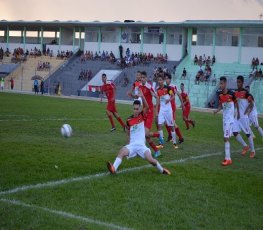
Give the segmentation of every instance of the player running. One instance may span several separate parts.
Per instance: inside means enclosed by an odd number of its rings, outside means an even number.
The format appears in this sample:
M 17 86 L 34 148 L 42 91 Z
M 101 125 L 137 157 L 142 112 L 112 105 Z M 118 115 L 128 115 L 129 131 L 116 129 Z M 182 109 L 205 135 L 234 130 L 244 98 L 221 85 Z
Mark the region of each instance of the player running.
M 242 76 L 238 76 L 237 79 L 237 89 L 235 92 L 235 96 L 237 100 L 240 112 L 240 119 L 236 118 L 234 124 L 233 129 L 233 133 L 236 138 L 236 139 L 243 147 L 242 154 L 244 157 L 249 149 L 250 149 L 250 158 L 254 158 L 256 153 L 255 152 L 253 137 L 253 135 L 251 135 L 251 130 L 249 125 L 249 121 L 248 114 L 252 111 L 254 104 L 252 95 L 245 89 L 243 87 L 244 81 L 244 77 Z M 245 133 L 248 139 L 249 143 L 249 148 L 247 145 L 240 134 L 241 130 Z
M 147 81 L 147 73 L 144 71 L 142 71 L 141 74 L 141 83 L 139 86 L 139 88 L 144 96 L 149 108 L 147 113 L 145 115 L 145 126 L 146 138 L 147 142 L 151 147 L 154 151 L 154 155 L 152 156 L 156 157 L 160 156 L 161 153 L 160 152 L 155 144 L 151 139 L 151 137 L 156 137 L 160 138 L 160 136 L 159 132 L 150 132 L 150 130 L 151 130 L 154 118 L 154 112 L 153 97 L 155 98 L 157 97 L 152 86 Z
M 189 118 L 190 113 L 191 109 L 191 106 L 190 101 L 188 95 L 184 90 L 184 83 L 181 83 L 180 86 L 181 91 L 180 95 L 181 95 L 184 107 L 184 109 L 182 109 L 183 115 L 183 119 L 186 125 L 186 129 L 189 130 L 189 125 L 190 123 L 193 127 L 194 129 L 195 125 L 195 121 L 190 119 Z
M 176 108 L 175 97 L 172 101 L 171 99 L 171 104 L 173 113 L 173 117 L 175 129 L 176 135 L 177 135 L 179 139 L 178 143 L 180 144 L 184 142 L 184 139 L 182 135 L 181 131 L 175 121 L 176 121 Z M 173 93 L 173 94 L 178 96 L 180 100 L 182 108 L 182 110 L 184 110 L 184 106 L 181 95 L 179 93 L 176 86 L 172 84 L 171 85 L 171 81 L 172 77 L 170 73 L 165 73 L 165 75 L 166 85 L 169 86 Z M 172 139 L 171 130 L 167 124 L 166 123 L 166 128 L 168 132 L 168 137 L 167 142 L 168 142 Z
M 111 174 L 115 174 L 122 161 L 124 157 L 131 158 L 139 156 L 143 159 L 145 159 L 151 164 L 158 169 L 161 173 L 169 175 L 171 174 L 170 171 L 162 167 L 158 161 L 152 157 L 150 149 L 146 147 L 145 142 L 145 129 L 144 125 L 145 117 L 144 117 L 147 113 L 149 108 L 147 103 L 142 93 L 138 93 L 142 99 L 143 105 L 140 100 L 135 100 L 133 103 L 133 115 L 127 119 L 127 132 L 129 136 L 129 144 L 121 148 L 113 164 L 107 161 L 107 167 Z
M 222 108 L 223 110 L 223 129 L 224 133 L 225 151 L 225 158 L 223 162 L 222 161 L 222 166 L 227 166 L 231 164 L 232 164 L 232 162 L 230 154 L 230 144 L 229 140 L 232 135 L 232 130 L 234 122 L 235 110 L 235 103 L 237 106 L 237 112 L 239 117 L 239 111 L 234 92 L 231 91 L 227 89 L 227 81 L 226 77 L 222 76 L 221 78 L 220 76 L 220 87 L 221 91 L 219 95 L 219 105 L 218 109 L 214 111 L 214 114 L 218 113 Z
M 114 123 L 112 115 L 116 118 L 123 128 L 125 128 L 125 125 L 121 118 L 117 112 L 115 101 L 116 92 L 116 88 L 114 84 L 110 82 L 111 83 L 107 83 L 107 77 L 105 73 L 103 73 L 102 76 L 103 85 L 101 87 L 101 94 L 103 97 L 103 94 L 104 92 L 108 100 L 107 109 L 106 107 L 106 112 L 112 127 L 110 131 L 112 132 L 116 130 L 115 123 Z M 101 102 L 102 100 L 102 96 L 101 98 Z
M 162 140 L 159 145 L 158 148 L 163 148 L 164 143 L 164 139 L 162 127 L 165 122 L 169 127 L 171 129 L 171 133 L 173 145 L 173 146 L 176 150 L 178 147 L 176 143 L 176 137 L 174 124 L 173 113 L 171 103 L 172 100 L 174 100 L 174 95 L 172 90 L 170 86 L 164 85 L 164 79 L 163 75 L 159 74 L 158 77 L 158 82 L 159 86 L 157 89 L 156 111 L 156 118 L 158 125 L 158 131 Z

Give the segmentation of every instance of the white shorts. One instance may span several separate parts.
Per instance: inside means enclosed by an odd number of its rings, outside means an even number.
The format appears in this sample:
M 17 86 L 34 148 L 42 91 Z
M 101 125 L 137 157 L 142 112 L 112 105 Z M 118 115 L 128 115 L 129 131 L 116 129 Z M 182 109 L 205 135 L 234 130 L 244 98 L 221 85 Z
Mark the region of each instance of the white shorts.
M 129 151 L 129 155 L 127 157 L 128 159 L 131 158 L 138 156 L 139 156 L 144 159 L 145 159 L 145 152 L 148 151 L 151 153 L 150 149 L 144 144 L 129 144 L 125 146 Z
M 233 123 L 223 123 L 224 138 L 230 138 L 233 134 Z
M 258 126 L 259 128 L 258 116 L 256 115 L 250 115 L 249 118 L 250 125 L 252 125 L 257 128 Z
M 246 134 L 251 134 L 251 130 L 249 124 L 249 119 L 247 118 L 241 118 L 238 120 L 235 119 L 233 127 L 233 132 L 238 132 L 238 133 L 242 131 Z
M 169 126 L 174 126 L 174 123 L 173 114 L 172 110 L 168 111 L 160 111 L 158 115 L 158 123 L 159 125 L 163 125 L 165 123 Z

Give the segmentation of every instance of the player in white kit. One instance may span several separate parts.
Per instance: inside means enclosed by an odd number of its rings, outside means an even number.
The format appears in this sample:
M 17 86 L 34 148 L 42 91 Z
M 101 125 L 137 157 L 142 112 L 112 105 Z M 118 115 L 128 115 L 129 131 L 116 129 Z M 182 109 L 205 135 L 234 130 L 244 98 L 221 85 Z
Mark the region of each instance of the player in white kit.
M 235 108 L 236 100 L 235 96 L 233 92 L 227 89 L 227 80 L 224 76 L 220 78 L 220 87 L 221 91 L 219 95 L 219 105 L 218 109 L 214 111 L 214 114 L 218 113 L 222 108 L 223 110 L 223 129 L 224 133 L 225 151 L 225 158 L 223 162 L 221 163 L 223 166 L 227 166 L 231 164 L 232 164 L 232 162 L 230 154 L 230 144 L 229 140 L 232 135 L 232 131 L 234 120 Z M 237 112 L 239 112 L 238 105 L 237 107 Z
M 241 154 L 244 156 L 250 148 L 250 158 L 254 158 L 255 156 L 255 151 L 253 137 L 249 124 L 249 121 L 248 114 L 252 111 L 254 104 L 252 95 L 245 89 L 243 87 L 244 81 L 244 77 L 242 76 L 238 76 L 237 79 L 237 89 L 235 92 L 235 96 L 237 100 L 239 108 L 239 111 L 240 117 L 236 117 L 233 128 L 233 133 L 236 138 L 237 141 L 243 146 L 243 150 Z M 247 145 L 239 133 L 241 133 L 239 132 L 243 131 L 247 137 L 249 141 L 249 146 L 247 146 Z
M 144 122 L 145 118 L 144 116 L 147 112 L 149 107 L 142 93 L 140 91 L 138 95 L 142 98 L 143 106 L 140 100 L 135 100 L 133 103 L 133 115 L 127 119 L 127 130 L 129 137 L 129 144 L 121 148 L 113 164 L 111 162 L 107 162 L 107 167 L 111 174 L 115 174 L 122 161 L 124 157 L 131 158 L 138 156 L 146 160 L 151 164 L 157 168 L 161 173 L 169 175 L 171 174 L 170 171 L 162 167 L 158 161 L 152 157 L 150 149 L 145 145 L 145 127 Z
M 252 110 L 249 114 L 249 119 L 250 125 L 253 125 L 258 131 L 263 141 L 263 131 L 259 124 L 258 119 L 258 114 L 254 98 L 253 97 L 254 105 L 254 106 Z M 249 86 L 244 87 L 249 91 Z M 251 130 L 253 137 L 254 137 L 253 131 Z

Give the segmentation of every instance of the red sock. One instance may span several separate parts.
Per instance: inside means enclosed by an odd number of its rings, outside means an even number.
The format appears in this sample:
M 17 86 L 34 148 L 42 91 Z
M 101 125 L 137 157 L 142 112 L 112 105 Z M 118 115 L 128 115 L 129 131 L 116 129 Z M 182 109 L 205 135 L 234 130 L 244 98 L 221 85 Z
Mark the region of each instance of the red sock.
M 121 118 L 122 117 L 118 117 L 117 119 L 123 128 L 124 126 L 125 128 L 125 125 Z
M 108 115 L 108 117 L 110 121 L 112 128 L 116 127 L 115 126 L 113 119 L 111 115 Z
M 171 136 L 171 128 L 170 127 L 166 125 L 166 128 L 169 136 Z
M 153 132 L 152 137 L 157 137 L 157 139 L 160 135 L 159 132 Z
M 148 140 L 148 143 L 154 151 L 158 151 L 158 149 L 155 144 L 152 140 Z
M 177 128 L 175 128 L 176 135 L 180 138 L 178 139 L 182 139 L 182 137 L 183 139 L 182 134 L 178 126 Z

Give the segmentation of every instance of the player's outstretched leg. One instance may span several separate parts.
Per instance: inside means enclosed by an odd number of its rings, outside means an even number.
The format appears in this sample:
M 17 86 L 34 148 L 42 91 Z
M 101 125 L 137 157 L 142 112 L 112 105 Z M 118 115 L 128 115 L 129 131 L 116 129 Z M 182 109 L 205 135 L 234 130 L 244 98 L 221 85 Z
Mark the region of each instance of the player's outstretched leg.
M 230 144 L 229 139 L 225 139 L 225 158 L 223 162 L 222 163 L 221 162 L 222 166 L 227 166 L 233 163 L 232 162 L 230 155 Z
M 122 159 L 127 156 L 129 155 L 129 150 L 125 147 L 124 147 L 119 151 L 118 155 L 115 160 L 113 164 L 111 162 L 107 162 L 107 166 L 109 171 L 110 171 L 111 174 L 115 174 L 117 172 L 118 168 L 122 162 Z
M 151 138 L 146 136 L 146 140 L 147 142 L 153 150 L 154 152 L 153 156 L 156 158 L 160 156 L 161 155 L 160 151 L 152 140 Z
M 241 153 L 244 157 L 245 156 L 249 149 L 249 147 L 246 143 L 242 137 L 238 132 L 235 132 L 233 133 L 236 139 L 243 147 L 243 149 Z
M 159 172 L 163 174 L 170 175 L 171 175 L 171 172 L 167 169 L 161 166 L 159 162 L 155 159 L 152 156 L 149 150 L 148 150 L 146 151 L 145 152 L 145 159 L 151 164 L 155 167 L 156 167 Z

